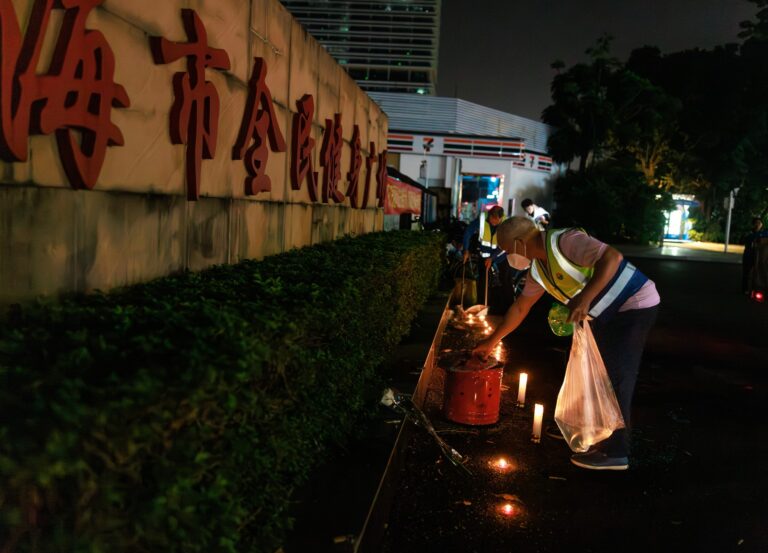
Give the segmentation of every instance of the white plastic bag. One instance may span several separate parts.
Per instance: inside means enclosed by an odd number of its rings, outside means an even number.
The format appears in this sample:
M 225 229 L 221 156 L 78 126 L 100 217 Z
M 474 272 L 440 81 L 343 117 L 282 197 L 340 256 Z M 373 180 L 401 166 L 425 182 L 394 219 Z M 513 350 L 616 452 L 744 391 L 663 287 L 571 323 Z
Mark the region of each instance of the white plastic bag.
M 588 322 L 574 324 L 573 343 L 563 383 L 559 393 L 555 410 L 555 420 L 570 448 L 575 452 L 585 452 L 593 445 L 609 437 L 614 431 L 625 426 L 613 388 Z

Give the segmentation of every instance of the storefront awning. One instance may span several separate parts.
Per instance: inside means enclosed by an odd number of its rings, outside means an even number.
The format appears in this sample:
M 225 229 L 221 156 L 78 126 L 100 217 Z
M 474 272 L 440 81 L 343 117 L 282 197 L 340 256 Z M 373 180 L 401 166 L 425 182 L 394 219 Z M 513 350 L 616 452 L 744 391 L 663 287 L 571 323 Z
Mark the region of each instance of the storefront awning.
M 385 199 L 384 213 L 387 215 L 404 214 L 421 214 L 421 210 L 422 190 L 414 186 L 410 185 L 391 177 L 388 177 L 387 191 Z

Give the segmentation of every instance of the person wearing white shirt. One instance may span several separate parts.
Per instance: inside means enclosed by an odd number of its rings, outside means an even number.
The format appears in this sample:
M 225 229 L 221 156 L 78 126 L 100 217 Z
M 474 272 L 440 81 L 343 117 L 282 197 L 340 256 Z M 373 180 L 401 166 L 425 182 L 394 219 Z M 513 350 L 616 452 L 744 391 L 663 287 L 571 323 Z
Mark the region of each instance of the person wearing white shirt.
M 542 231 L 546 230 L 550 222 L 550 214 L 545 209 L 537 206 L 531 199 L 527 198 L 522 201 L 521 205 L 530 219 L 532 219 L 538 230 Z

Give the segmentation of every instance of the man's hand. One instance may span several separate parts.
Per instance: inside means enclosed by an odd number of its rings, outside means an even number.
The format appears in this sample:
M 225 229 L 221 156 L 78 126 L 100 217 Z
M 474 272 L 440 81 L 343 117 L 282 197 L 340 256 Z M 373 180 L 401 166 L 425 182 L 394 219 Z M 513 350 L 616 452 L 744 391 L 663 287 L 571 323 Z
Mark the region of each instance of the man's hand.
M 472 354 L 486 360 L 490 353 L 501 340 L 511 332 L 515 330 L 526 316 L 535 302 L 545 293 L 543 288 L 538 292 L 530 296 L 522 295 L 511 305 L 500 324 L 496 328 L 490 336 L 476 344 L 472 351 Z
M 567 305 L 570 312 L 566 322 L 570 323 L 579 322 L 587 318 L 590 305 L 591 299 L 585 296 L 583 292 L 582 292 L 570 300 Z
M 467 250 L 465 250 L 463 254 L 463 262 L 466 263 L 469 261 L 470 255 L 469 251 Z
M 492 263 L 492 259 L 489 257 L 490 258 L 485 258 L 485 260 L 484 262 L 486 271 L 490 269 Z
M 497 342 L 496 339 L 488 338 L 478 343 L 472 351 L 472 355 L 486 360 L 489 355 L 491 350 L 496 346 Z

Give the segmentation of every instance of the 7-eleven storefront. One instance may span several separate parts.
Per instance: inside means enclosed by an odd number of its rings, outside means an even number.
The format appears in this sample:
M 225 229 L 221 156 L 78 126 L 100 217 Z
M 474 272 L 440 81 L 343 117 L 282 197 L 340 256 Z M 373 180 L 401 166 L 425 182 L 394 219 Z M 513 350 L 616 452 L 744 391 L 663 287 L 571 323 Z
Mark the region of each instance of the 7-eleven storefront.
M 372 97 L 389 117 L 390 129 L 388 136 L 388 164 L 437 193 L 436 219 L 447 220 L 453 217 L 468 221 L 490 205 L 502 205 L 506 213 L 523 214 L 520 204 L 527 197 L 548 210 L 553 210 L 553 187 L 555 179 L 564 168 L 554 164 L 547 152 L 547 141 L 553 128 L 539 122 L 455 98 L 436 97 L 391 93 L 373 93 Z M 428 214 L 423 214 L 424 221 L 429 223 Z
M 486 209 L 493 205 L 502 205 L 506 213 L 523 214 L 520 204 L 524 198 L 530 198 L 547 209 L 552 209 L 552 184 L 558 168 L 546 154 L 527 149 L 524 140 L 486 137 L 404 133 L 393 131 L 388 134 L 389 164 L 397 167 L 399 171 L 423 183 L 430 189 L 439 188 L 450 188 L 450 215 L 466 221 L 474 219 L 482 209 Z

